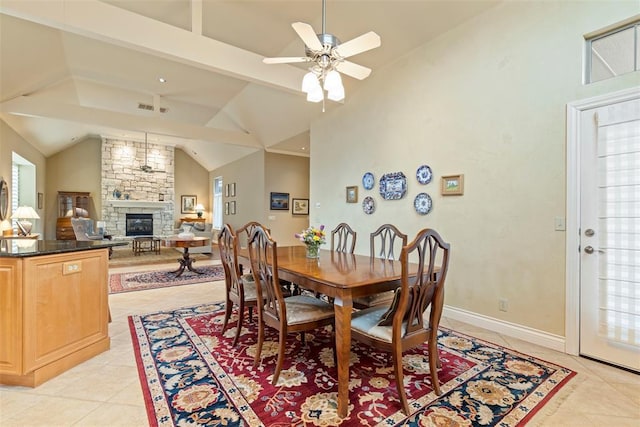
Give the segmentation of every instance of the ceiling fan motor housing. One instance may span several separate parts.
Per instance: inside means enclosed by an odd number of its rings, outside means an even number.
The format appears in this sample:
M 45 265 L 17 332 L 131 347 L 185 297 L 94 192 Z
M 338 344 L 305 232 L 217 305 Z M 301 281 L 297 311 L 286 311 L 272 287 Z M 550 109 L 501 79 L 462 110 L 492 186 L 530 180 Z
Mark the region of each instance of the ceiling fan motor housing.
M 322 34 L 317 34 L 318 39 L 325 48 L 320 52 L 311 50 L 305 44 L 305 53 L 307 57 L 313 58 L 317 56 L 321 56 L 323 54 L 330 54 L 332 50 L 340 44 L 340 40 L 335 36 L 331 34 L 326 33 Z

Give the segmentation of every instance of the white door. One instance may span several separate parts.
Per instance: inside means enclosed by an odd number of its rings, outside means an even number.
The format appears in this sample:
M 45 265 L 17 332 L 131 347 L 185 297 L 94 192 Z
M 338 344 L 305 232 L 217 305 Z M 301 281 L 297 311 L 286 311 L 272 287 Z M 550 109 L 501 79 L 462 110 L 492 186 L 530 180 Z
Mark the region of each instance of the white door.
M 580 176 L 580 354 L 640 371 L 640 99 L 635 99 L 581 111 Z

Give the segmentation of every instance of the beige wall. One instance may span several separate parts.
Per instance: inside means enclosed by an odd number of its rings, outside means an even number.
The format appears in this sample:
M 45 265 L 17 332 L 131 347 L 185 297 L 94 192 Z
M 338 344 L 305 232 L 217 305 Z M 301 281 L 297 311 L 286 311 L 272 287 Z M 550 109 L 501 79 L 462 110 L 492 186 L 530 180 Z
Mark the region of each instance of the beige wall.
M 303 157 L 267 153 L 260 151 L 210 172 L 211 183 L 217 177 L 222 177 L 225 185 L 236 182 L 236 197 L 223 197 L 223 203 L 236 201 L 236 215 L 224 216 L 223 223 L 229 223 L 235 230 L 250 221 L 258 221 L 271 229 L 272 235 L 280 245 L 289 245 L 298 243 L 293 235 L 307 226 L 308 222 L 308 216 L 293 216 L 290 209 L 286 211 L 269 210 L 269 192 L 280 192 L 289 193 L 291 198 L 308 198 L 309 190 L 309 158 Z
M 176 147 L 174 160 L 175 162 L 175 211 L 174 218 L 176 223 L 176 227 L 179 226 L 179 219 L 182 217 L 195 217 L 195 214 L 185 214 L 181 213 L 181 195 L 197 195 L 197 203 L 201 203 L 205 208 L 204 216 L 208 222 L 212 222 L 211 191 L 211 185 L 209 181 L 209 175 L 208 171 L 182 150 Z
M 564 337 L 565 289 L 565 232 L 554 231 L 554 216 L 565 216 L 565 107 L 567 102 L 639 84 L 638 73 L 586 86 L 582 84 L 583 35 L 637 13 L 637 2 L 605 2 L 507 2 L 418 49 L 391 66 L 375 71 L 357 94 L 348 94 L 345 106 L 326 114 L 311 129 L 311 223 L 333 227 L 341 221 L 349 222 L 359 234 L 357 253 L 368 252 L 368 234 L 382 223 L 391 222 L 411 236 L 424 227 L 435 227 L 453 247 L 446 296 L 447 305 Z M 378 193 L 378 180 L 383 173 L 404 171 L 408 182 L 408 193 L 402 200 L 384 201 Z M 464 196 L 440 196 L 440 175 L 465 174 Z M 434 210 L 426 216 L 417 215 L 412 204 L 418 192 L 427 192 L 433 198 Z M 423 164 L 431 165 L 436 179 L 428 185 L 420 185 L 415 178 L 416 169 Z M 345 204 L 344 193 L 347 185 L 359 185 L 359 204 Z M 373 215 L 364 215 L 360 203 L 367 194 L 374 198 L 378 208 Z M 361 180 L 363 173 L 373 171 L 377 182 L 373 190 L 363 191 Z M 497 311 L 499 297 L 509 300 L 508 312 Z
M 102 211 L 101 190 L 101 170 L 102 166 L 101 153 L 102 140 L 98 137 L 92 137 L 81 141 L 70 147 L 51 156 L 47 160 L 47 172 L 45 202 L 47 231 L 46 239 L 56 239 L 56 221 L 58 216 L 57 205 L 57 191 L 90 192 L 92 203 L 89 208 L 89 214 L 91 218 L 99 218 Z
M 266 153 L 265 161 L 266 168 L 265 183 L 265 201 L 264 208 L 267 213 L 267 224 L 270 228 L 272 236 L 276 239 L 279 245 L 301 244 L 294 236 L 308 226 L 310 217 L 293 215 L 291 207 L 293 198 L 309 199 L 309 158 L 270 153 Z M 270 210 L 270 192 L 290 193 L 290 205 L 288 210 Z
M 37 201 L 37 192 L 45 194 L 45 176 L 47 172 L 45 157 L 30 144 L 17 134 L 2 120 L 0 120 L 0 177 L 3 177 L 9 186 L 9 192 L 12 188 L 11 172 L 12 168 L 12 153 L 15 152 L 35 165 L 36 171 L 36 195 L 33 195 L 33 199 Z M 46 229 L 44 217 L 45 213 L 44 209 L 37 209 L 35 202 L 33 207 L 42 219 L 33 221 L 33 232 L 36 233 L 44 234 Z M 9 205 L 8 214 L 9 218 L 12 213 Z M 2 225 L 9 227 L 14 224 L 6 223 Z

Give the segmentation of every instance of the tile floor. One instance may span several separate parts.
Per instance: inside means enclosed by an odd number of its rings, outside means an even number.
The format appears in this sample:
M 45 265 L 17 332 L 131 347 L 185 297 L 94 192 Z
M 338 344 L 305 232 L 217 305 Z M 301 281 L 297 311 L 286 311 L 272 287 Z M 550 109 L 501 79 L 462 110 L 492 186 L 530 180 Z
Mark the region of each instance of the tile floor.
M 130 315 L 224 300 L 224 282 L 210 282 L 193 285 L 110 295 L 110 307 L 113 321 L 110 325 L 111 349 L 35 388 L 0 386 L 0 426 L 144 426 L 148 424 L 133 352 L 127 320 Z M 640 376 L 582 358 L 571 356 L 450 319 L 443 319 L 443 325 L 464 333 L 502 345 L 567 367 L 579 373 L 530 421 L 529 426 L 640 426 Z M 146 268 L 141 266 L 111 269 L 112 272 L 138 271 Z M 197 265 L 204 265 L 220 261 L 200 261 Z M 150 269 L 163 267 L 156 265 Z

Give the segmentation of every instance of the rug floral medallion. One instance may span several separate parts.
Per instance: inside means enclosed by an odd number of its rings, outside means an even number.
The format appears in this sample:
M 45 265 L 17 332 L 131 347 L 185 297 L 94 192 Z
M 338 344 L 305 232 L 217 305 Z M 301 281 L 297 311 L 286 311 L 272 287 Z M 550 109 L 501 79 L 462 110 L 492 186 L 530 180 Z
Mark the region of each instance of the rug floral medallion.
M 277 357 L 277 333 L 270 328 L 266 330 L 261 363 L 254 367 L 257 321 L 246 324 L 236 348 L 231 345 L 235 332 L 235 322 L 223 333 L 224 302 L 129 317 L 139 372 L 150 422 L 153 426 L 212 425 L 239 426 L 357 426 L 510 426 L 523 425 L 576 373 L 560 366 L 443 328 L 438 339 L 442 367 L 438 373 L 442 396 L 435 395 L 430 381 L 427 346 L 406 352 L 403 357 L 404 377 L 411 413 L 408 417 L 401 411 L 389 354 L 375 351 L 364 345 L 352 343 L 349 386 L 350 402 L 348 417 L 342 420 L 337 415 L 337 373 L 333 358 L 333 335 L 330 327 L 306 334 L 305 345 L 295 333 L 288 336 L 286 355 L 278 383 L 273 387 L 271 381 Z M 235 312 L 230 321 L 236 321 Z

